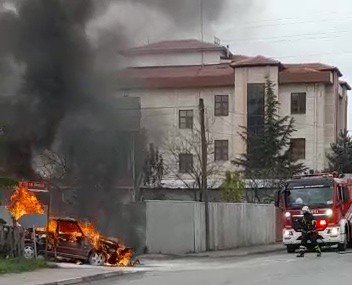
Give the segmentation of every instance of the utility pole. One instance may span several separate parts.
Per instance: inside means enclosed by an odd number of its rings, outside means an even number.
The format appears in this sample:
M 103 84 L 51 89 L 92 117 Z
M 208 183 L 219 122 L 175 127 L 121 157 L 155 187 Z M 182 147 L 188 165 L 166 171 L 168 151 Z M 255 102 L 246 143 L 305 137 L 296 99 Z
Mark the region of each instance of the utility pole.
M 200 0 L 200 29 L 201 41 L 203 44 L 204 40 L 204 23 L 203 6 L 203 0 Z M 201 55 L 201 62 L 203 68 L 204 65 L 204 53 L 202 50 Z
M 202 187 L 203 197 L 205 205 L 205 229 L 206 247 L 206 251 L 210 250 L 209 227 L 209 203 L 208 199 L 207 178 L 207 145 L 205 129 L 204 106 L 204 101 L 201 97 L 199 100 L 199 115 L 200 119 L 201 139 L 201 158 L 202 156 L 201 165 L 202 172 L 201 176 L 202 182 Z

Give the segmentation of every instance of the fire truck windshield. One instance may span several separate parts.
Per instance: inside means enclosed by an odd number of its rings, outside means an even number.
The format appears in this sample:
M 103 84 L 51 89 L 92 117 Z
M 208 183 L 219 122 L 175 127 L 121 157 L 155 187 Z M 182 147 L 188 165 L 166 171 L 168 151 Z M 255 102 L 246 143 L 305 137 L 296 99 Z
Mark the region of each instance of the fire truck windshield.
M 306 188 L 295 188 L 286 190 L 287 196 L 287 206 L 291 208 L 301 208 L 304 204 L 313 208 L 318 207 L 330 206 L 333 202 L 333 187 L 308 187 L 310 188 L 304 187 Z

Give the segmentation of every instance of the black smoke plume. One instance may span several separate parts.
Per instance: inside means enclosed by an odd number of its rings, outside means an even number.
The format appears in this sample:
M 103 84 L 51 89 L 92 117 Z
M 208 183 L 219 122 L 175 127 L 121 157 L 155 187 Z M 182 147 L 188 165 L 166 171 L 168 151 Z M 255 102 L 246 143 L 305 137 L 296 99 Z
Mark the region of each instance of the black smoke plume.
M 142 152 L 143 146 L 138 137 L 131 137 L 131 132 L 126 132 L 126 127 L 119 123 L 119 101 L 115 100 L 114 95 L 118 87 L 115 82 L 114 74 L 119 65 L 118 51 L 128 46 L 135 35 L 127 34 L 123 25 L 101 28 L 98 39 L 94 43 L 87 34 L 87 28 L 90 22 L 107 12 L 111 5 L 124 2 L 141 3 L 159 11 L 174 20 L 180 30 L 187 29 L 199 20 L 199 8 L 200 0 L 191 1 L 183 0 L 133 0 L 129 1 L 117 0 L 20 0 L 17 1 L 0 1 L 0 101 L 1 107 L 0 123 L 5 125 L 6 133 L 3 139 L 3 171 L 20 179 L 37 179 L 39 175 L 34 162 L 37 156 L 48 151 L 52 151 L 65 158 L 66 184 L 73 185 L 77 190 L 80 208 L 85 215 L 90 209 L 93 202 L 96 206 L 99 199 L 105 202 L 118 197 L 113 190 L 117 177 L 125 177 L 127 165 L 131 164 L 131 159 L 128 155 L 132 141 L 136 150 Z M 210 20 L 216 19 L 222 8 L 221 1 L 204 0 L 205 16 Z M 134 24 L 132 19 L 125 26 Z

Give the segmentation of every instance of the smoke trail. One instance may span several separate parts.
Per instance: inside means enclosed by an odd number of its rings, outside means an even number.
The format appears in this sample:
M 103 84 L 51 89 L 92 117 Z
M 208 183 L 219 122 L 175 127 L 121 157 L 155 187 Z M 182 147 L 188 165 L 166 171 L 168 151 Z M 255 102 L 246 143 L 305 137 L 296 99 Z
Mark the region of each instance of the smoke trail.
M 33 162 L 38 155 L 48 150 L 52 150 L 66 157 L 70 173 L 67 174 L 65 183 L 76 186 L 78 190 L 78 198 L 83 212 L 88 212 L 91 204 L 105 196 L 105 202 L 117 196 L 112 190 L 117 178 L 125 176 L 126 166 L 130 163 L 127 154 L 131 145 L 130 133 L 124 131 L 124 126 L 119 125 L 118 108 L 120 103 L 114 99 L 114 93 L 117 87 L 113 73 L 122 65 L 117 51 L 128 46 L 135 41 L 135 31 L 141 33 L 148 29 L 148 23 L 153 20 L 151 27 L 163 26 L 163 21 L 177 23 L 176 28 L 180 33 L 189 29 L 199 21 L 199 1 L 149 0 L 145 1 L 137 0 L 128 1 L 120 0 L 29 0 L 7 1 L 1 0 L 0 5 L 0 105 L 1 110 L 0 123 L 6 122 L 7 131 L 5 141 L 6 148 L 4 160 L 6 170 L 20 178 L 36 178 L 38 172 L 33 167 Z M 123 21 L 100 21 L 116 7 L 125 9 L 128 5 L 139 8 L 139 13 L 143 14 L 145 8 L 157 19 L 146 18 L 145 20 L 125 17 Z M 220 15 L 223 5 L 218 1 L 204 0 L 205 17 L 213 21 Z M 90 33 L 92 22 L 95 29 L 95 36 Z M 123 15 L 124 9 L 117 14 Z

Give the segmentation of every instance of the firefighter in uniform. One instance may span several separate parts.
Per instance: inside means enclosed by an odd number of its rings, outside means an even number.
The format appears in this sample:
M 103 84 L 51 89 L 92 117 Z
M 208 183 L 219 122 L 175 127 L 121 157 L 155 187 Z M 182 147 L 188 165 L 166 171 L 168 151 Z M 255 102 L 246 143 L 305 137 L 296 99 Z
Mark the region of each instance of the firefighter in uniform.
M 303 217 L 301 221 L 302 235 L 302 240 L 300 248 L 299 253 L 296 257 L 304 257 L 304 254 L 308 246 L 308 241 L 310 241 L 310 246 L 315 248 L 318 257 L 322 256 L 321 255 L 321 250 L 319 246 L 317 241 L 317 237 L 316 222 L 308 206 L 304 206 L 302 209 L 303 215 Z

